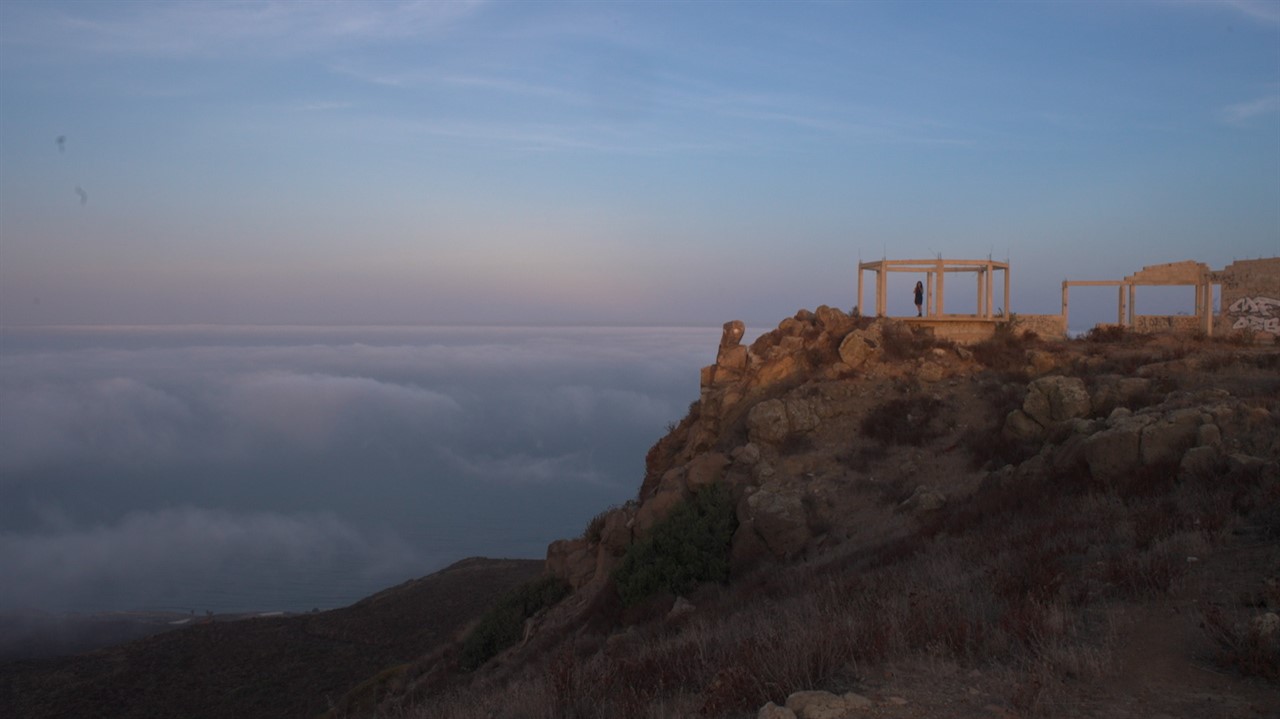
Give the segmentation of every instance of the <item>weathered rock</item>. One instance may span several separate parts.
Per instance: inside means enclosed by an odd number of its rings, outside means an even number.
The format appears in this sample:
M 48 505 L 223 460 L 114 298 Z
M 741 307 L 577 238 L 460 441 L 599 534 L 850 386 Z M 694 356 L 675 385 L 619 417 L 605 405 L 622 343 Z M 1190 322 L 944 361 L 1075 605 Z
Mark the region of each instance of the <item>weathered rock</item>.
M 816 428 L 820 422 L 820 415 L 813 401 L 795 397 L 785 399 L 786 414 L 789 434 L 807 432 Z
M 1044 428 L 1021 409 L 1015 409 L 1007 415 L 1002 432 L 1004 437 L 1011 440 L 1028 442 L 1040 439 L 1044 433 Z
M 793 397 L 785 399 L 773 399 L 758 403 L 749 411 L 747 421 L 748 435 L 752 441 L 773 444 L 780 443 L 792 435 L 813 430 L 820 424 L 821 419 L 813 401 L 803 398 Z
M 799 374 L 804 367 L 795 354 L 782 354 L 766 361 L 760 362 L 758 370 L 754 370 L 753 382 L 761 386 L 768 386 L 785 381 Z
M 695 605 L 682 596 L 676 598 L 675 602 L 665 618 L 669 621 L 675 620 L 693 613 L 696 609 Z
M 852 319 L 841 310 L 824 305 L 820 305 L 815 311 L 817 323 L 829 331 L 838 331 L 847 325 Z
M 1184 477 L 1205 478 L 1212 476 L 1216 469 L 1220 459 L 1218 450 L 1212 446 L 1200 446 L 1189 449 L 1183 456 L 1179 466 L 1179 475 Z
M 730 461 L 725 455 L 717 452 L 711 452 L 696 455 L 687 466 L 686 484 L 689 488 L 694 489 L 717 482 L 723 477 L 725 468 L 729 465 Z
M 546 562 L 546 567 L 549 573 L 563 580 L 575 589 L 585 586 L 593 577 L 596 564 L 596 558 L 586 539 L 579 538 L 554 541 L 548 546 Z
M 853 692 L 847 692 L 842 697 L 847 707 L 851 710 L 856 710 L 868 708 L 874 706 L 874 702 L 870 699 L 866 697 Z
M 800 691 L 792 694 L 787 698 L 786 707 L 794 712 L 798 719 L 843 719 L 849 708 L 844 698 L 825 691 Z
M 761 457 L 759 446 L 750 442 L 733 450 L 731 454 L 733 461 L 740 464 L 748 467 L 753 466 L 759 462 Z
M 1139 466 L 1141 462 L 1140 446 L 1141 442 L 1141 431 L 1150 419 L 1141 416 L 1125 417 L 1118 421 L 1110 428 L 1092 435 L 1084 441 L 1084 456 L 1093 476 L 1104 481 L 1114 481 L 1122 479 Z
M 747 421 L 748 435 L 753 442 L 776 444 L 784 440 L 790 431 L 790 425 L 787 413 L 786 403 L 780 399 L 772 399 L 758 403 L 749 411 Z
M 1280 632 L 1280 616 L 1272 612 L 1268 612 L 1252 619 L 1250 625 L 1250 632 L 1255 636 L 1261 639 L 1267 639 Z
M 899 510 L 921 513 L 935 511 L 945 506 L 947 500 L 945 495 L 922 485 L 917 487 L 911 496 L 899 505 Z
M 916 377 L 921 381 L 927 383 L 934 383 L 940 381 L 945 378 L 946 374 L 945 369 L 936 363 L 932 362 L 923 362 L 917 370 Z
M 631 543 L 633 538 L 632 528 L 633 510 L 621 508 L 607 514 L 600 535 L 600 544 L 614 554 L 622 554 Z
M 651 497 L 641 505 L 636 514 L 633 525 L 633 529 L 637 536 L 644 534 L 655 524 L 670 513 L 676 506 L 686 500 L 688 494 L 683 481 L 670 481 L 664 476 L 662 483 Z M 668 475 L 682 471 L 672 470 Z
M 1092 406 L 1091 400 L 1083 382 L 1080 378 L 1056 375 L 1037 379 L 1031 383 L 1022 409 L 1042 426 L 1047 427 L 1052 423 L 1089 415 Z
M 779 706 L 770 701 L 760 709 L 757 714 L 757 719 L 797 719 L 795 712 L 788 708 Z
M 1027 353 L 1028 363 L 1033 373 L 1037 375 L 1042 375 L 1052 371 L 1058 367 L 1058 357 L 1053 353 L 1040 350 L 1032 350 Z
M 878 326 L 864 330 L 856 330 L 849 333 L 841 342 L 838 351 L 841 362 L 853 369 L 861 368 L 868 360 L 878 356 L 881 351 L 882 342 Z
M 761 486 L 758 491 L 748 496 L 745 501 L 748 518 L 759 537 L 773 554 L 778 557 L 792 556 L 804 549 L 811 536 L 808 528 L 806 511 L 800 493 L 783 488 L 778 481 L 770 481 Z
M 1179 462 L 1184 452 L 1195 443 L 1200 422 L 1200 414 L 1197 410 L 1180 410 L 1170 413 L 1160 420 L 1143 428 L 1141 432 L 1141 456 L 1143 463 L 1148 465 Z
M 1204 447 L 1216 447 L 1221 445 L 1221 429 L 1217 424 L 1207 423 L 1202 425 L 1198 428 L 1196 442 L 1197 446 Z
M 724 323 L 719 347 L 722 349 L 739 346 L 742 338 L 745 332 L 745 324 L 739 320 L 735 320 Z
M 1152 383 L 1150 379 L 1134 377 L 1121 377 L 1113 374 L 1099 378 L 1099 387 L 1091 399 L 1093 413 L 1100 415 L 1108 414 L 1118 407 L 1129 405 L 1148 394 Z

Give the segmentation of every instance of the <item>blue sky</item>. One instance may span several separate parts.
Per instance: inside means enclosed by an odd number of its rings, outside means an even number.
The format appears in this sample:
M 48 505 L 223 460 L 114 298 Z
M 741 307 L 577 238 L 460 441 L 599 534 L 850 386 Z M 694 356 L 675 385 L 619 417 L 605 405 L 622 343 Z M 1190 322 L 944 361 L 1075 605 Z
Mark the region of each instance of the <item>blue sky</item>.
M 933 256 L 1011 259 L 1015 312 L 1056 312 L 1062 279 L 1115 279 L 1149 264 L 1195 258 L 1213 265 L 1280 253 L 1280 2 L 888 3 L 0 3 L 0 323 L 283 323 L 716 324 L 733 318 L 769 325 L 803 307 L 853 305 L 857 260 Z

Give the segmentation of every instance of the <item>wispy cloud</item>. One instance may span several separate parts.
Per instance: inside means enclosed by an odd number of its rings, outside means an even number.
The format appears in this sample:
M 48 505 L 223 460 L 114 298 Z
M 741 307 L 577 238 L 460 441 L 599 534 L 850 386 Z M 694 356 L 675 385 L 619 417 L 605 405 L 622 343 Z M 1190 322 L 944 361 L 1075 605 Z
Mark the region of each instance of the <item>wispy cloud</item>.
M 1280 25 L 1280 4 L 1272 0 L 1221 0 L 1222 4 L 1251 19 L 1270 24 Z
M 1246 126 L 1258 118 L 1280 112 L 1280 94 L 1272 94 L 1255 99 L 1226 106 L 1220 110 L 1219 115 L 1225 123 L 1235 126 Z
M 201 1 L 177 3 L 143 2 L 97 6 L 77 3 L 56 11 L 35 5 L 12 13 L 23 18 L 21 35 L 6 34 L 6 42 L 111 54 L 157 57 L 221 56 L 230 53 L 257 55 L 285 55 L 340 46 L 433 36 L 470 16 L 484 3 L 479 0 L 456 2 L 215 2 Z

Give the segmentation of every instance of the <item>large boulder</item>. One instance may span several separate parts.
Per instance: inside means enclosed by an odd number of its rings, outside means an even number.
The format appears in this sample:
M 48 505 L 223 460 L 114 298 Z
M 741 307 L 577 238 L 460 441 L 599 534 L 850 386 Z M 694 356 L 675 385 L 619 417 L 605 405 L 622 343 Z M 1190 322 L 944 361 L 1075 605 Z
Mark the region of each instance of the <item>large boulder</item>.
M 785 401 L 779 399 L 770 399 L 757 404 L 748 412 L 747 423 L 748 435 L 751 441 L 757 443 L 776 444 L 781 442 L 789 435 L 790 427 Z
M 821 416 L 817 405 L 812 400 L 798 397 L 791 397 L 786 399 L 773 399 L 760 402 L 749 411 L 747 419 L 748 435 L 751 441 L 769 444 L 778 444 L 792 435 L 808 432 L 816 428 L 821 423 Z
M 1084 442 L 1084 456 L 1092 475 L 1101 480 L 1111 482 L 1121 480 L 1142 464 L 1141 447 L 1141 435 L 1143 428 L 1151 422 L 1151 417 L 1143 415 L 1117 415 L 1109 428 L 1089 436 Z
M 1037 379 L 1030 384 L 1023 406 L 1023 411 L 1043 427 L 1047 427 L 1053 423 L 1088 416 L 1092 406 L 1092 402 L 1083 382 L 1080 378 L 1055 375 Z
M 1175 464 L 1179 462 L 1186 451 L 1195 444 L 1201 421 L 1199 409 L 1183 409 L 1168 413 L 1158 421 L 1141 428 L 1141 456 L 1144 464 Z
M 811 538 L 806 511 L 800 491 L 785 487 L 779 481 L 768 481 L 745 499 L 745 518 L 772 553 L 779 558 L 793 556 L 803 550 Z
M 875 325 L 864 330 L 855 330 L 846 335 L 839 346 L 838 353 L 842 363 L 853 369 L 858 369 L 864 365 L 870 360 L 879 356 L 882 351 L 883 342 L 879 325 Z
M 596 565 L 595 553 L 584 538 L 557 540 L 548 546 L 546 561 L 547 572 L 563 580 L 575 589 L 585 586 L 594 576 Z
M 687 464 L 686 484 L 693 490 L 719 481 L 724 475 L 724 470 L 730 463 L 730 459 L 720 452 L 708 452 L 696 456 Z

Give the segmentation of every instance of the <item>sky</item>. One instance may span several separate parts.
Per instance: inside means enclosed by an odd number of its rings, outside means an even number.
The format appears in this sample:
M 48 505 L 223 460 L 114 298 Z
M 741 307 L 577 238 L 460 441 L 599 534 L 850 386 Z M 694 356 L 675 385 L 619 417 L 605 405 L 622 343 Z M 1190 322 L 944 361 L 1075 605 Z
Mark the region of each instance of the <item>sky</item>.
M 484 324 L 717 326 L 730 318 L 768 327 L 802 307 L 853 307 L 858 260 L 944 256 L 1011 261 L 1014 312 L 1058 312 L 1062 279 L 1117 279 L 1148 264 L 1193 259 L 1212 265 L 1280 254 L 1280 3 L 1269 1 L 1070 2 L 578 3 L 524 2 L 0 2 L 0 324 Z M 909 283 L 894 291 L 891 311 L 910 311 Z M 1073 318 L 1089 300 L 1073 292 Z

